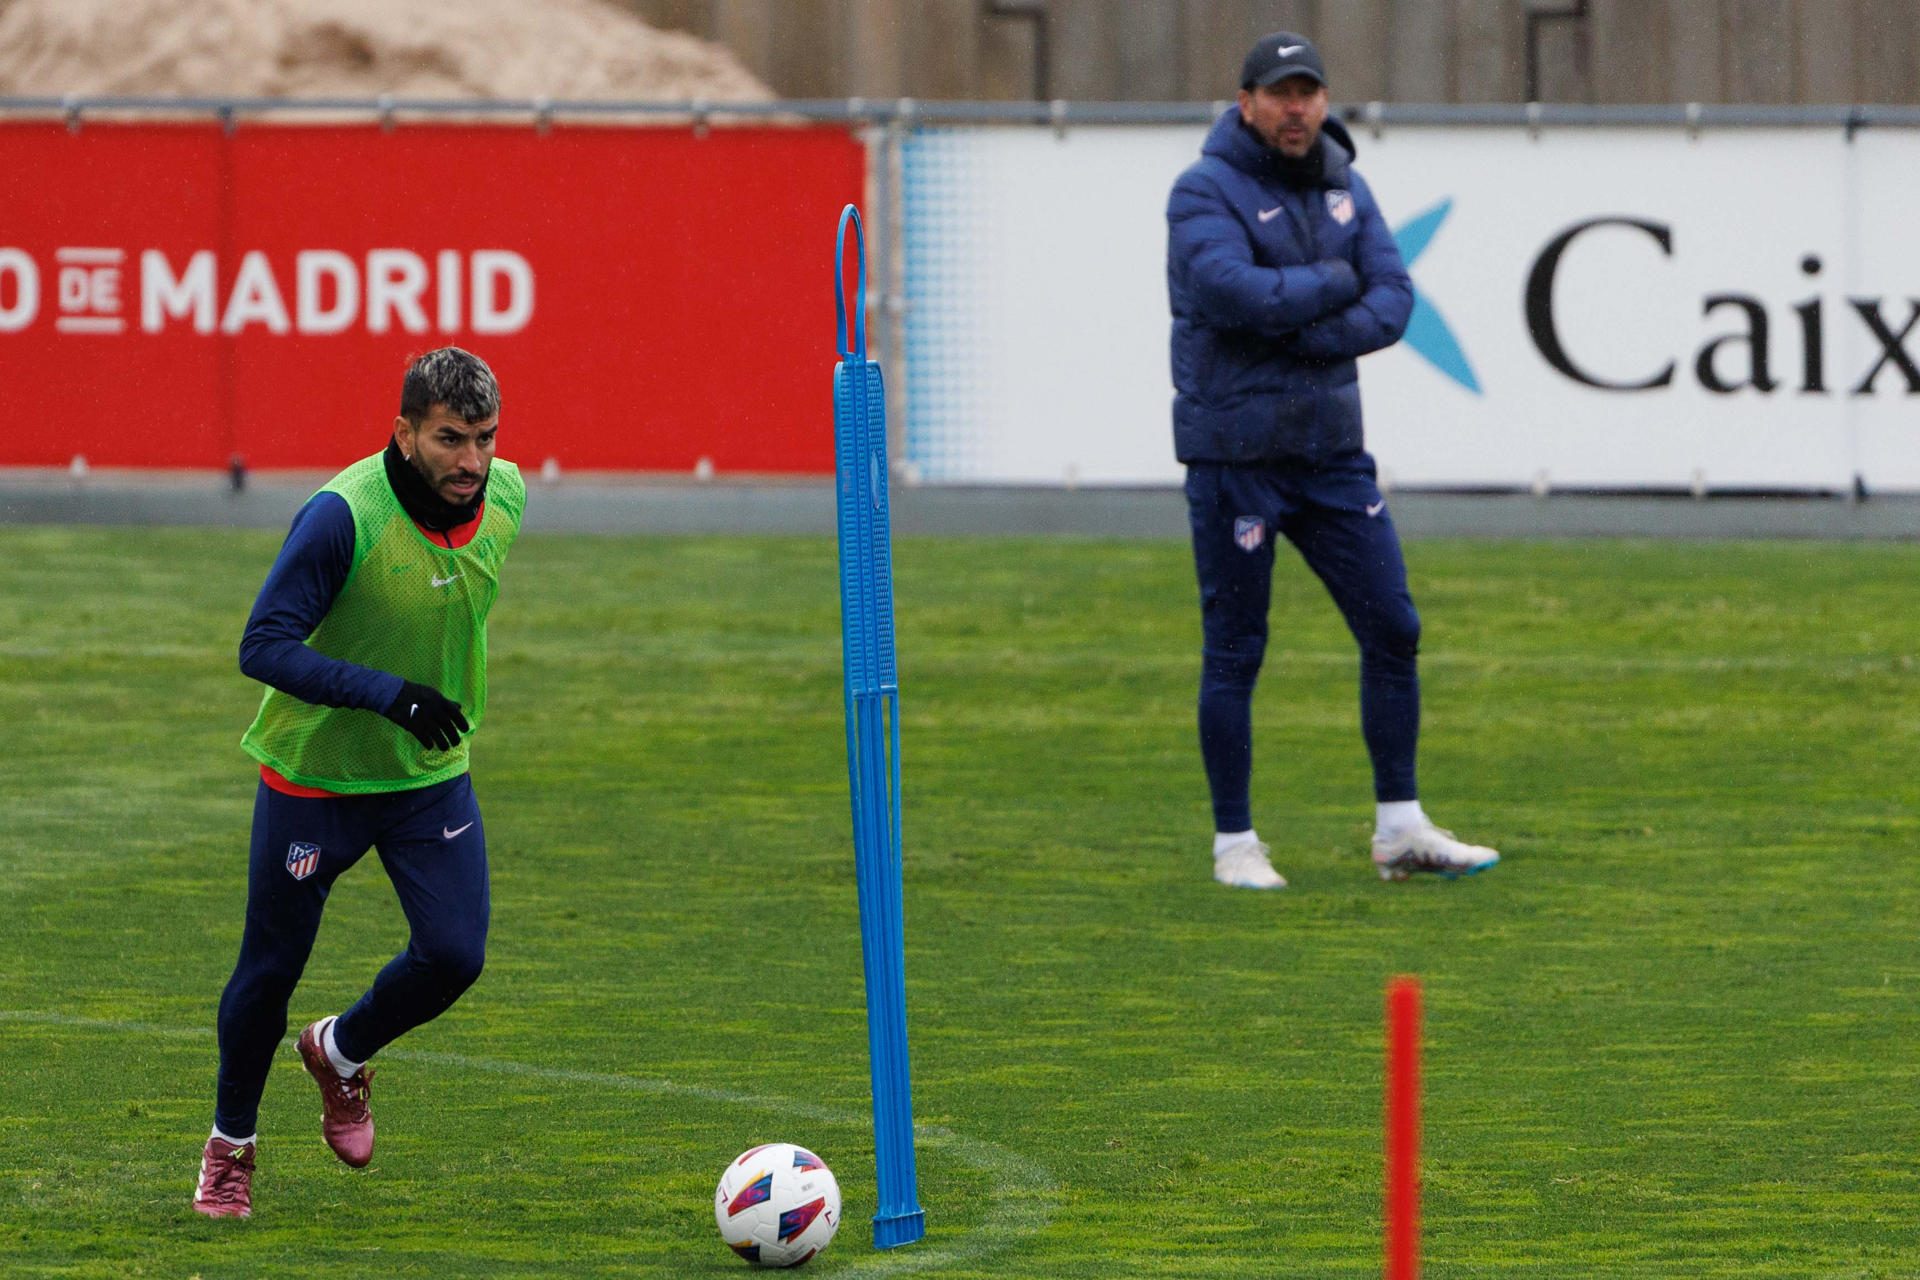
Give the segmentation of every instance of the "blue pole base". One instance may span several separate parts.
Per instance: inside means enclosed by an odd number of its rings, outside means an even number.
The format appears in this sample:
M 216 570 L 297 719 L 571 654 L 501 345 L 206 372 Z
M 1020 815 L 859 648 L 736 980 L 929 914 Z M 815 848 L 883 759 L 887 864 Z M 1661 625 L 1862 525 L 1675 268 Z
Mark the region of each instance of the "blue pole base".
M 889 1215 L 876 1214 L 873 1220 L 875 1247 L 881 1249 L 890 1248 L 912 1243 L 922 1239 L 925 1233 L 924 1210 L 917 1207 L 908 1212 Z

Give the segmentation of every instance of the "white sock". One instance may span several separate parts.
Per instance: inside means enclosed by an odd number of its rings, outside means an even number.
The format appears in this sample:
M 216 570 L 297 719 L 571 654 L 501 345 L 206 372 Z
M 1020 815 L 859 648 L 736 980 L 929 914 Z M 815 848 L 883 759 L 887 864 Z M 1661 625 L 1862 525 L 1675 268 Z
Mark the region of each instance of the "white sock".
M 321 1045 L 333 1067 L 343 1080 L 350 1078 L 364 1066 L 364 1062 L 355 1062 L 345 1057 L 338 1049 L 334 1034 L 337 1017 L 329 1017 L 319 1038 Z
M 231 1137 L 215 1126 L 211 1132 L 211 1136 L 233 1146 L 248 1146 L 255 1143 L 258 1134 L 242 1138 Z
M 1243 842 L 1258 840 L 1254 830 L 1250 828 L 1247 831 L 1232 833 L 1216 832 L 1213 848 L 1214 856 L 1218 857 L 1230 848 Z
M 1431 824 L 1418 800 L 1411 799 L 1402 801 L 1378 802 L 1376 806 L 1376 836 L 1380 838 L 1391 838 L 1407 830 Z

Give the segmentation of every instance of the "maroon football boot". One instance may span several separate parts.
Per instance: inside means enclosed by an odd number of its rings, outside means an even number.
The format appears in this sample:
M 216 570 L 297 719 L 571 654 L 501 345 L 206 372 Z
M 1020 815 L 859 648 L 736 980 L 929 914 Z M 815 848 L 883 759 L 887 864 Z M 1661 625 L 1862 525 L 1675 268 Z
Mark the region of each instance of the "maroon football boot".
M 364 1066 L 351 1077 L 343 1079 L 334 1067 L 320 1041 L 323 1020 L 307 1025 L 296 1044 L 306 1069 L 319 1085 L 323 1103 L 322 1132 L 327 1144 L 340 1160 L 356 1169 L 370 1163 L 374 1142 L 374 1128 L 370 1113 L 369 1094 L 372 1071 Z
M 210 1137 L 204 1149 L 197 1188 L 192 1204 L 194 1211 L 209 1217 L 251 1217 L 250 1182 L 255 1166 L 254 1144 L 236 1145 L 217 1137 Z

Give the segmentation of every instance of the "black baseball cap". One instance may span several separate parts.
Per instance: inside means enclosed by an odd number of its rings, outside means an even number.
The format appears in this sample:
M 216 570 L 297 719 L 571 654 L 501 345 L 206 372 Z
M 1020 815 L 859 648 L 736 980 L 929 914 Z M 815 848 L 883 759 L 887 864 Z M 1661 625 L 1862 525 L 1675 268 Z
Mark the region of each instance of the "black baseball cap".
M 1315 46 L 1304 36 L 1290 32 L 1277 32 L 1262 37 L 1249 51 L 1243 62 L 1240 86 L 1245 89 L 1271 85 L 1291 76 L 1306 77 L 1323 86 L 1327 84 L 1323 62 Z

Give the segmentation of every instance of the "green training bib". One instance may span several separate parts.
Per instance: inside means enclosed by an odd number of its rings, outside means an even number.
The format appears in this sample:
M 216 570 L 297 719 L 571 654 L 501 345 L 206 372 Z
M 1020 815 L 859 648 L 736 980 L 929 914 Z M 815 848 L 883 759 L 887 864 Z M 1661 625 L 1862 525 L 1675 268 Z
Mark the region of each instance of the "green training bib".
M 477 732 L 486 710 L 487 616 L 497 594 L 499 570 L 518 534 L 526 496 L 526 486 L 515 464 L 495 459 L 490 470 L 483 517 L 471 541 L 457 549 L 435 544 L 413 524 L 391 489 L 380 453 L 347 467 L 320 491 L 341 494 L 352 512 L 355 529 L 354 559 L 346 582 L 307 644 L 319 653 L 427 685 L 460 704 L 472 728 Z M 467 771 L 469 734 L 449 751 L 432 750 L 376 711 L 316 706 L 270 688 L 241 744 L 251 756 L 293 782 L 340 793 L 375 793 L 425 787 Z

